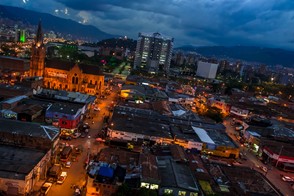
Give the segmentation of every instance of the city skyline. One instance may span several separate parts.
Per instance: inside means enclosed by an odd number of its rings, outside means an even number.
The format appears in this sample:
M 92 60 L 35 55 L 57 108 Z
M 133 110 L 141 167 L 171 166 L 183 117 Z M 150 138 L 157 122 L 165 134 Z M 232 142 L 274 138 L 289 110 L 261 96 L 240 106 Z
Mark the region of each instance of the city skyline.
M 227 46 L 240 45 L 246 45 L 270 47 L 275 47 L 294 50 L 291 27 L 290 27 L 294 18 L 294 3 L 288 0 L 274 1 L 267 1 L 263 0 L 253 1 L 249 0 L 244 2 L 224 0 L 204 1 L 178 0 L 174 0 L 166 4 L 166 1 L 150 1 L 146 3 L 143 1 L 131 1 L 125 2 L 115 1 L 111 2 L 105 1 L 96 1 L 88 0 L 83 2 L 78 0 L 72 1 L 63 0 L 45 1 L 38 1 L 26 0 L 12 1 L 4 0 L 1 4 L 19 7 L 31 10 L 48 13 L 59 17 L 71 19 L 87 25 L 93 25 L 103 31 L 116 35 L 126 35 L 136 40 L 138 32 L 159 32 L 165 35 L 169 35 L 175 38 L 175 46 L 189 45 L 202 46 L 206 46 L 223 45 Z

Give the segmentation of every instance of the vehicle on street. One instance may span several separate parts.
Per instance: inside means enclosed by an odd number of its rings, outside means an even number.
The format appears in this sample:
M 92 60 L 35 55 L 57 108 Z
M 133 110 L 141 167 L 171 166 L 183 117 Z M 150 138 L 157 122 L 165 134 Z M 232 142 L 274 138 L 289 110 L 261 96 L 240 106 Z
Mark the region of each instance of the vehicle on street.
M 268 171 L 267 167 L 263 166 L 259 166 L 261 167 L 259 168 L 265 172 L 269 172 Z
M 60 160 L 63 162 L 67 162 L 69 158 L 70 154 L 71 156 L 72 151 L 72 147 L 70 146 L 66 146 L 63 150 L 60 155 Z
M 105 140 L 101 138 L 96 138 L 96 141 L 99 142 L 105 142 Z
M 71 140 L 73 138 L 71 136 L 67 135 L 60 135 L 60 139 L 63 140 Z
M 48 182 L 46 182 L 42 185 L 41 189 L 41 193 L 44 195 L 48 195 L 47 194 L 52 186 L 52 183 Z
M 66 168 L 70 168 L 71 166 L 71 162 L 69 161 L 67 162 L 66 162 L 65 166 Z
M 100 108 L 98 107 L 94 107 L 94 111 L 100 111 Z
M 245 128 L 241 125 L 239 126 L 238 125 L 235 129 L 236 131 L 240 131 Z
M 87 136 L 87 133 L 83 133 L 85 132 L 81 133 L 81 136 L 79 137 L 84 138 Z
M 52 166 L 49 171 L 48 176 L 49 177 L 53 178 L 52 179 L 52 181 L 56 180 L 60 174 L 62 169 L 62 166 L 60 164 L 56 164 Z
M 294 179 L 288 176 L 281 175 L 282 180 L 286 182 L 294 182 Z
M 67 176 L 67 172 L 62 172 L 59 177 L 57 181 L 57 184 L 63 184 Z
M 81 133 L 75 132 L 77 133 L 72 134 L 71 137 L 76 139 L 77 138 L 81 136 Z

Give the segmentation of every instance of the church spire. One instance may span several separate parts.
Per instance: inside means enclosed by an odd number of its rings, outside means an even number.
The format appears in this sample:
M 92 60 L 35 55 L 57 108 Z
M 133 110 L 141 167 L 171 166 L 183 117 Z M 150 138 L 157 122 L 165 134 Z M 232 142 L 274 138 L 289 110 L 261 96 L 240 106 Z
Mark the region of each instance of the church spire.
M 40 18 L 37 31 L 35 41 L 36 44 L 39 45 L 43 44 L 43 36 L 41 23 L 41 19 Z

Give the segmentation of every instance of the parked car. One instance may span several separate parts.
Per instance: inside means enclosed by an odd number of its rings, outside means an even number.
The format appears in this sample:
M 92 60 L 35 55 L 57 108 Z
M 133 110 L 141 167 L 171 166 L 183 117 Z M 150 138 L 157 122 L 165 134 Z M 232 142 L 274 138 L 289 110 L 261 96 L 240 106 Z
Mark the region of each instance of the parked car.
M 87 136 L 87 135 L 88 134 L 84 132 L 80 134 L 82 135 L 79 137 L 84 138 Z
M 100 108 L 98 107 L 94 107 L 95 112 L 96 111 L 100 111 Z
M 60 135 L 60 139 L 63 140 L 71 140 L 73 138 L 71 136 L 67 135 Z
M 65 165 L 66 168 L 70 168 L 71 166 L 71 162 L 69 160 Z
M 269 172 L 268 171 L 267 167 L 263 166 L 259 166 L 261 167 L 259 168 L 265 172 Z
M 43 195 L 47 195 L 47 194 L 50 189 L 52 185 L 53 184 L 49 182 L 45 182 L 42 186 L 41 188 L 41 192 Z
M 81 136 L 81 133 L 75 132 L 77 133 L 72 134 L 71 137 L 76 139 L 77 138 Z
M 58 178 L 57 183 L 58 184 L 63 184 L 67 176 L 67 172 L 62 172 Z
M 294 182 L 294 179 L 288 176 L 281 175 L 283 181 L 288 182 Z
M 235 129 L 236 131 L 240 131 L 245 128 L 241 125 L 239 126 L 238 125 Z

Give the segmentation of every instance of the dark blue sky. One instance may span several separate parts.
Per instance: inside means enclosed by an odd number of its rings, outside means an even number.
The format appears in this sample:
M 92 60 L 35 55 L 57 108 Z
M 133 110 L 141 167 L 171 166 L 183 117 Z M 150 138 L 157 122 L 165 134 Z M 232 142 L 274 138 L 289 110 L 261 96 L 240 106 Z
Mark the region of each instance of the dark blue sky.
M 49 13 L 65 18 L 69 18 L 87 24 L 91 24 L 108 33 L 119 35 L 125 35 L 136 39 L 138 32 L 160 32 L 165 35 L 171 36 L 175 38 L 175 44 L 178 46 L 189 44 L 198 46 L 209 45 L 247 45 L 264 46 L 285 48 L 294 50 L 294 0 L 1 0 L 1 4 L 15 6 L 42 12 Z

